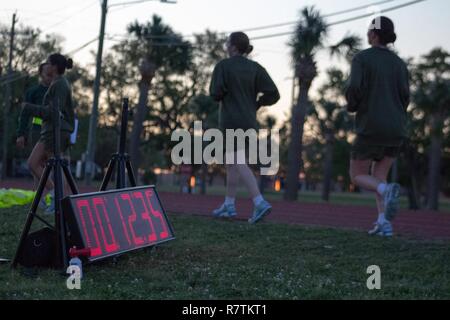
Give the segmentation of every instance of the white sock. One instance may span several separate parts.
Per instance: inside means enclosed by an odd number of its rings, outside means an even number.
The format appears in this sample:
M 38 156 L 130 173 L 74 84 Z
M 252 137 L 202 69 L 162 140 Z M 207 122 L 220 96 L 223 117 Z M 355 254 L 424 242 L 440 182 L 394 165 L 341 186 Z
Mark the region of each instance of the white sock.
M 386 223 L 387 221 L 385 217 L 385 214 L 384 213 L 380 213 L 378 217 L 377 223 L 380 225 L 382 225 Z
M 387 184 L 385 183 L 380 183 L 377 188 L 377 191 L 380 196 L 383 196 L 386 190 L 387 186 Z
M 259 206 L 264 200 L 263 196 L 261 195 L 259 195 L 255 197 L 254 196 L 253 201 L 255 206 Z
M 224 204 L 227 205 L 235 205 L 235 198 L 231 197 L 225 197 L 225 201 Z

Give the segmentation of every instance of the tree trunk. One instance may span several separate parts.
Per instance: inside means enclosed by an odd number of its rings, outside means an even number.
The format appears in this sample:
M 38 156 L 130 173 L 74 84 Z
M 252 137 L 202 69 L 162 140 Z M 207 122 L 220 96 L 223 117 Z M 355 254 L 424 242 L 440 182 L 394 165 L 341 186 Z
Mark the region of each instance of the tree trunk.
M 260 174 L 259 185 L 260 189 L 260 193 L 264 195 L 266 190 L 266 186 L 268 183 L 269 179 L 266 175 Z M 268 150 L 271 150 L 272 146 L 272 142 L 271 131 L 273 128 L 273 124 L 269 124 L 268 126 L 267 124 L 267 129 L 269 129 L 269 133 L 267 138 L 268 140 Z M 261 165 L 260 163 L 260 167 L 261 169 Z
M 331 189 L 332 178 L 333 172 L 333 138 L 332 133 L 328 133 L 326 139 L 327 140 L 326 145 L 325 155 L 324 162 L 324 176 L 322 194 L 322 200 L 327 201 L 328 203 Z
M 139 101 L 133 119 L 133 126 L 132 131 L 130 137 L 130 152 L 129 150 L 132 166 L 137 173 L 140 163 L 140 146 L 141 142 L 140 140 L 143 128 L 143 122 L 145 121 L 148 111 L 148 97 L 150 89 L 150 85 L 155 73 L 155 66 L 150 62 L 145 60 L 141 62 L 140 70 L 142 78 L 139 84 Z
M 407 169 L 410 174 L 410 186 L 408 187 L 408 191 L 409 209 L 416 210 L 420 209 L 420 199 L 419 180 L 418 175 L 417 156 L 415 148 L 409 145 L 406 152 L 406 161 Z
M 214 182 L 215 174 L 215 172 L 212 172 L 212 173 L 208 175 L 208 183 L 209 187 L 212 187 Z
M 436 134 L 432 134 L 431 139 L 431 144 L 429 152 L 429 168 L 428 172 L 427 195 L 427 208 L 433 210 L 437 211 L 439 208 L 440 179 L 441 158 L 442 146 L 442 137 Z
M 308 94 L 310 86 L 300 86 L 300 89 L 297 105 L 293 107 L 291 122 L 291 139 L 288 154 L 288 167 L 285 193 L 284 198 L 289 201 L 296 201 L 298 197 L 299 179 L 300 170 L 302 166 L 302 154 L 303 144 L 302 144 L 304 128 L 304 123 L 309 105 Z
M 416 194 L 415 192 L 415 188 L 413 186 L 409 186 L 407 190 L 407 193 L 409 205 L 409 209 L 412 210 L 419 210 L 420 208 L 420 204 L 418 200 L 419 199 Z
M 391 170 L 391 182 L 393 183 L 397 183 L 398 181 L 398 159 L 397 159 L 393 162 Z
M 201 169 L 201 194 L 204 195 L 206 194 L 206 181 L 208 174 L 208 167 L 206 163 L 202 162 Z
M 260 175 L 259 185 L 260 191 L 260 193 L 264 195 L 265 191 L 265 189 L 267 182 L 267 176 L 263 175 Z

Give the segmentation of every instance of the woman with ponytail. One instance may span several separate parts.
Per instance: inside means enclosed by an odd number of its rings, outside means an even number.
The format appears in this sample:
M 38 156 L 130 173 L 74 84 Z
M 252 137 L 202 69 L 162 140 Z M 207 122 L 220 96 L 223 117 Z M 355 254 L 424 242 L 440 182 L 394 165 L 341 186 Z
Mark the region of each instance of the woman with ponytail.
M 346 92 L 348 111 L 356 113 L 355 123 L 356 139 L 352 148 L 350 168 L 350 173 L 353 183 L 362 188 L 375 193 L 378 210 L 378 219 L 375 224 L 375 228 L 368 233 L 372 235 L 387 236 L 393 236 L 392 221 L 397 213 L 400 193 L 400 186 L 395 183 L 387 184 L 387 177 L 393 163 L 398 156 L 402 145 L 406 138 L 407 110 L 409 103 L 409 76 L 406 64 L 387 46 L 397 40 L 393 21 L 386 17 L 382 16 L 373 20 L 368 33 L 368 41 L 372 47 L 357 54 L 352 63 L 351 73 Z
M 265 69 L 257 63 L 247 58 L 253 49 L 247 35 L 242 32 L 235 32 L 230 35 L 225 46 L 230 57 L 218 63 L 214 70 L 210 87 L 210 94 L 215 100 L 220 102 L 219 128 L 224 132 L 228 129 L 241 129 L 245 131 L 249 129 L 257 129 L 256 113 L 260 107 L 273 105 L 279 100 L 280 96 L 276 86 Z M 240 177 L 250 193 L 254 203 L 254 209 L 253 214 L 249 222 L 255 224 L 271 211 L 271 206 L 262 196 L 259 190 L 255 176 L 246 162 L 239 160 L 245 158 L 245 150 L 236 150 L 229 156 L 235 159 L 233 164 L 226 164 L 227 176 L 227 189 L 225 201 L 213 214 L 215 217 L 228 218 L 236 216 L 235 199 Z
M 54 155 L 53 144 L 53 119 L 52 115 L 54 103 L 58 104 L 59 110 L 61 115 L 60 140 L 61 141 L 60 150 L 64 153 L 70 145 L 70 136 L 74 129 L 74 124 L 75 118 L 71 87 L 68 81 L 64 75 L 65 71 L 73 67 L 73 61 L 58 53 L 56 53 L 49 56 L 47 60 L 49 67 L 49 72 L 52 82 L 43 99 L 43 105 L 36 105 L 28 103 L 23 103 L 22 113 L 21 117 L 38 117 L 42 119 L 42 126 L 40 139 L 34 148 L 30 157 L 29 166 L 32 173 L 38 180 L 41 177 L 47 160 Z M 52 203 L 47 209 L 47 213 L 54 213 L 54 193 L 52 180 L 47 181 L 46 190 L 51 194 Z M 19 128 L 19 132 L 27 132 L 27 127 Z M 20 122 L 25 126 L 26 122 Z

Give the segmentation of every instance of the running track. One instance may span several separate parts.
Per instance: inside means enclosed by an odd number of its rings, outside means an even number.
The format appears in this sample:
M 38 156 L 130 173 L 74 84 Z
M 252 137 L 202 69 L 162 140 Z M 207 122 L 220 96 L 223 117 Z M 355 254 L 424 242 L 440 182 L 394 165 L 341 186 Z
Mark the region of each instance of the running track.
M 294 202 L 272 201 L 273 213 L 265 219 L 269 222 L 296 224 L 307 226 L 319 226 L 362 231 L 366 231 L 371 228 L 373 223 L 376 219 L 376 210 L 370 207 L 316 203 L 317 204 Z M 424 210 L 418 211 L 402 210 L 394 223 L 396 235 L 405 236 L 412 238 L 430 240 L 450 240 L 450 213 L 438 213 Z M 205 196 L 163 192 L 159 194 L 166 211 L 172 213 L 206 216 L 223 201 L 223 197 L 209 195 Z M 250 217 L 252 208 L 251 200 L 240 198 L 237 202 L 237 209 L 240 215 L 238 219 L 246 220 Z M 31 181 L 21 180 L 0 181 L 0 188 L 9 188 L 32 189 Z M 96 191 L 92 188 L 80 186 L 81 192 Z

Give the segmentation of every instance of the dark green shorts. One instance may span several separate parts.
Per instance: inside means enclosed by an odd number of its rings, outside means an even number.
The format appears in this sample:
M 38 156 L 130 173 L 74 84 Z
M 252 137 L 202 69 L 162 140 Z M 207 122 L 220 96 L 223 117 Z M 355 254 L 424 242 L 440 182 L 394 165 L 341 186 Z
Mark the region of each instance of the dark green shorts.
M 60 145 L 60 149 L 63 154 L 66 150 L 67 150 L 70 145 L 70 139 L 71 133 L 64 131 L 62 131 L 60 137 L 61 142 Z M 51 135 L 41 135 L 39 142 L 43 143 L 47 152 L 53 153 L 53 136 Z
M 396 147 L 388 146 L 384 146 L 368 145 L 360 143 L 356 143 L 352 146 L 351 157 L 352 160 L 371 160 L 377 162 L 382 160 L 387 157 L 390 158 L 397 158 L 399 155 L 401 150 L 401 146 Z
M 33 125 L 32 129 L 31 130 L 30 136 L 31 140 L 31 144 L 33 147 L 37 144 L 36 143 L 40 141 L 41 135 L 41 127 L 39 126 Z

